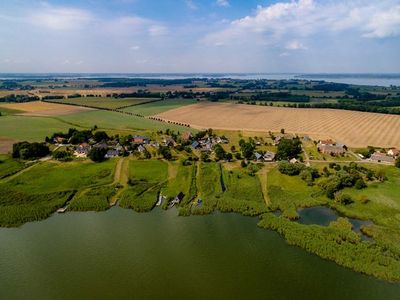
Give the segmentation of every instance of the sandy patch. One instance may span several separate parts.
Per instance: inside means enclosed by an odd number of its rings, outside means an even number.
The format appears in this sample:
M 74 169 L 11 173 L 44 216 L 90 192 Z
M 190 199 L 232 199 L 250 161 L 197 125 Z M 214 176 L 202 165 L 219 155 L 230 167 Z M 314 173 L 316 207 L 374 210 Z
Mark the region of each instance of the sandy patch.
M 11 152 L 13 144 L 17 142 L 17 141 L 12 139 L 6 138 L 4 138 L 0 137 L 0 154 L 6 154 Z

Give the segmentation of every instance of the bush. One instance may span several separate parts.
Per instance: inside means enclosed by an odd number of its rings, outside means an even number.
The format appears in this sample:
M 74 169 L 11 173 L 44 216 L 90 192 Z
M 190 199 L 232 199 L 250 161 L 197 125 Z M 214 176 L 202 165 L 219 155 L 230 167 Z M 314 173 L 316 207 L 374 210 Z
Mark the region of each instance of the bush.
M 343 205 L 348 205 L 354 203 L 354 202 L 350 195 L 342 193 L 343 192 L 338 192 L 334 194 L 335 202 L 336 202 Z
M 105 160 L 105 156 L 107 152 L 107 149 L 99 148 L 93 147 L 95 148 L 92 148 L 88 155 L 88 156 L 92 161 L 97 162 L 101 162 Z
M 354 186 L 355 188 L 360 190 L 361 189 L 366 188 L 367 186 L 365 182 L 362 178 L 361 178 L 357 180 Z
M 279 161 L 278 169 L 280 172 L 280 173 L 291 176 L 299 175 L 301 172 L 301 171 L 305 169 L 305 165 L 303 164 L 292 164 L 286 161 L 281 161 L 280 163 Z

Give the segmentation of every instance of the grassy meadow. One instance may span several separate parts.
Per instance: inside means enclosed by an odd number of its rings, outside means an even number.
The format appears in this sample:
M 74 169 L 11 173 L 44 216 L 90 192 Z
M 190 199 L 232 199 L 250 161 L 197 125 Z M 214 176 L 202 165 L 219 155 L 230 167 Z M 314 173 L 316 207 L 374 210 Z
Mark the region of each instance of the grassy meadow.
M 26 163 L 25 163 L 21 161 L 12 159 L 10 156 L 6 155 L 1 155 L 0 153 L 0 179 L 4 178 L 20 171 L 25 168 L 26 168 Z
M 120 203 L 121 207 L 134 209 L 135 211 L 142 212 L 150 211 L 154 206 L 158 200 L 157 198 L 162 187 L 166 185 L 168 178 L 168 165 L 166 162 L 157 160 L 146 161 L 134 160 L 129 163 L 129 177 L 128 188 L 122 193 Z

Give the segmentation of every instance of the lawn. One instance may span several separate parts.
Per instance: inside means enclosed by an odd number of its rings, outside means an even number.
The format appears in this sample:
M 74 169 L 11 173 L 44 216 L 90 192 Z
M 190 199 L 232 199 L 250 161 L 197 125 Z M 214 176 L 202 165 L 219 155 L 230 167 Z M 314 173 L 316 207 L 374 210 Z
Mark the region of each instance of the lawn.
M 92 107 L 96 108 L 113 109 L 117 109 L 129 106 L 136 105 L 143 103 L 145 103 L 159 99 L 153 98 L 121 98 L 99 97 L 82 97 L 78 98 L 60 99 L 50 100 L 51 102 L 55 102 L 63 104 L 71 104 L 75 105 Z
M 150 211 L 154 206 L 158 200 L 157 197 L 163 186 L 167 183 L 168 175 L 168 165 L 166 162 L 157 160 L 149 160 L 143 161 L 135 160 L 130 162 L 129 167 L 129 186 L 122 194 L 120 204 L 121 207 L 134 209 L 135 211 L 142 212 Z
M 143 104 L 123 109 L 125 111 L 143 115 L 146 116 L 150 116 L 166 111 L 188 105 L 196 103 L 197 101 L 193 99 L 173 99 L 169 100 L 165 100 L 152 103 Z

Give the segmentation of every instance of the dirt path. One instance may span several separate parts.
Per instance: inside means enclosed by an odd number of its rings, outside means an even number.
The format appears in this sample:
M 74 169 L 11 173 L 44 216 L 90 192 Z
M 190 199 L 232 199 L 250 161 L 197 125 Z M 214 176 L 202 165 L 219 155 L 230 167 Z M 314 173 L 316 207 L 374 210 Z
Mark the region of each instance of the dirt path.
M 261 185 L 263 196 L 265 202 L 268 207 L 271 203 L 270 199 L 268 195 L 268 189 L 267 185 L 268 181 L 268 173 L 270 169 L 270 166 L 264 166 L 257 174 L 257 175 L 259 178 Z
M 25 168 L 14 174 L 10 176 L 8 176 L 0 180 L 0 182 L 8 182 L 24 173 L 28 171 L 40 163 L 34 163 L 30 166 Z
M 120 187 L 118 191 L 112 198 L 110 202 L 110 206 L 114 206 L 119 199 L 122 192 L 126 189 L 128 185 L 129 175 L 129 160 L 131 160 L 127 157 L 119 158 L 119 159 L 117 163 L 114 175 L 114 179 L 113 184 L 116 185 L 118 184 L 122 186 Z

